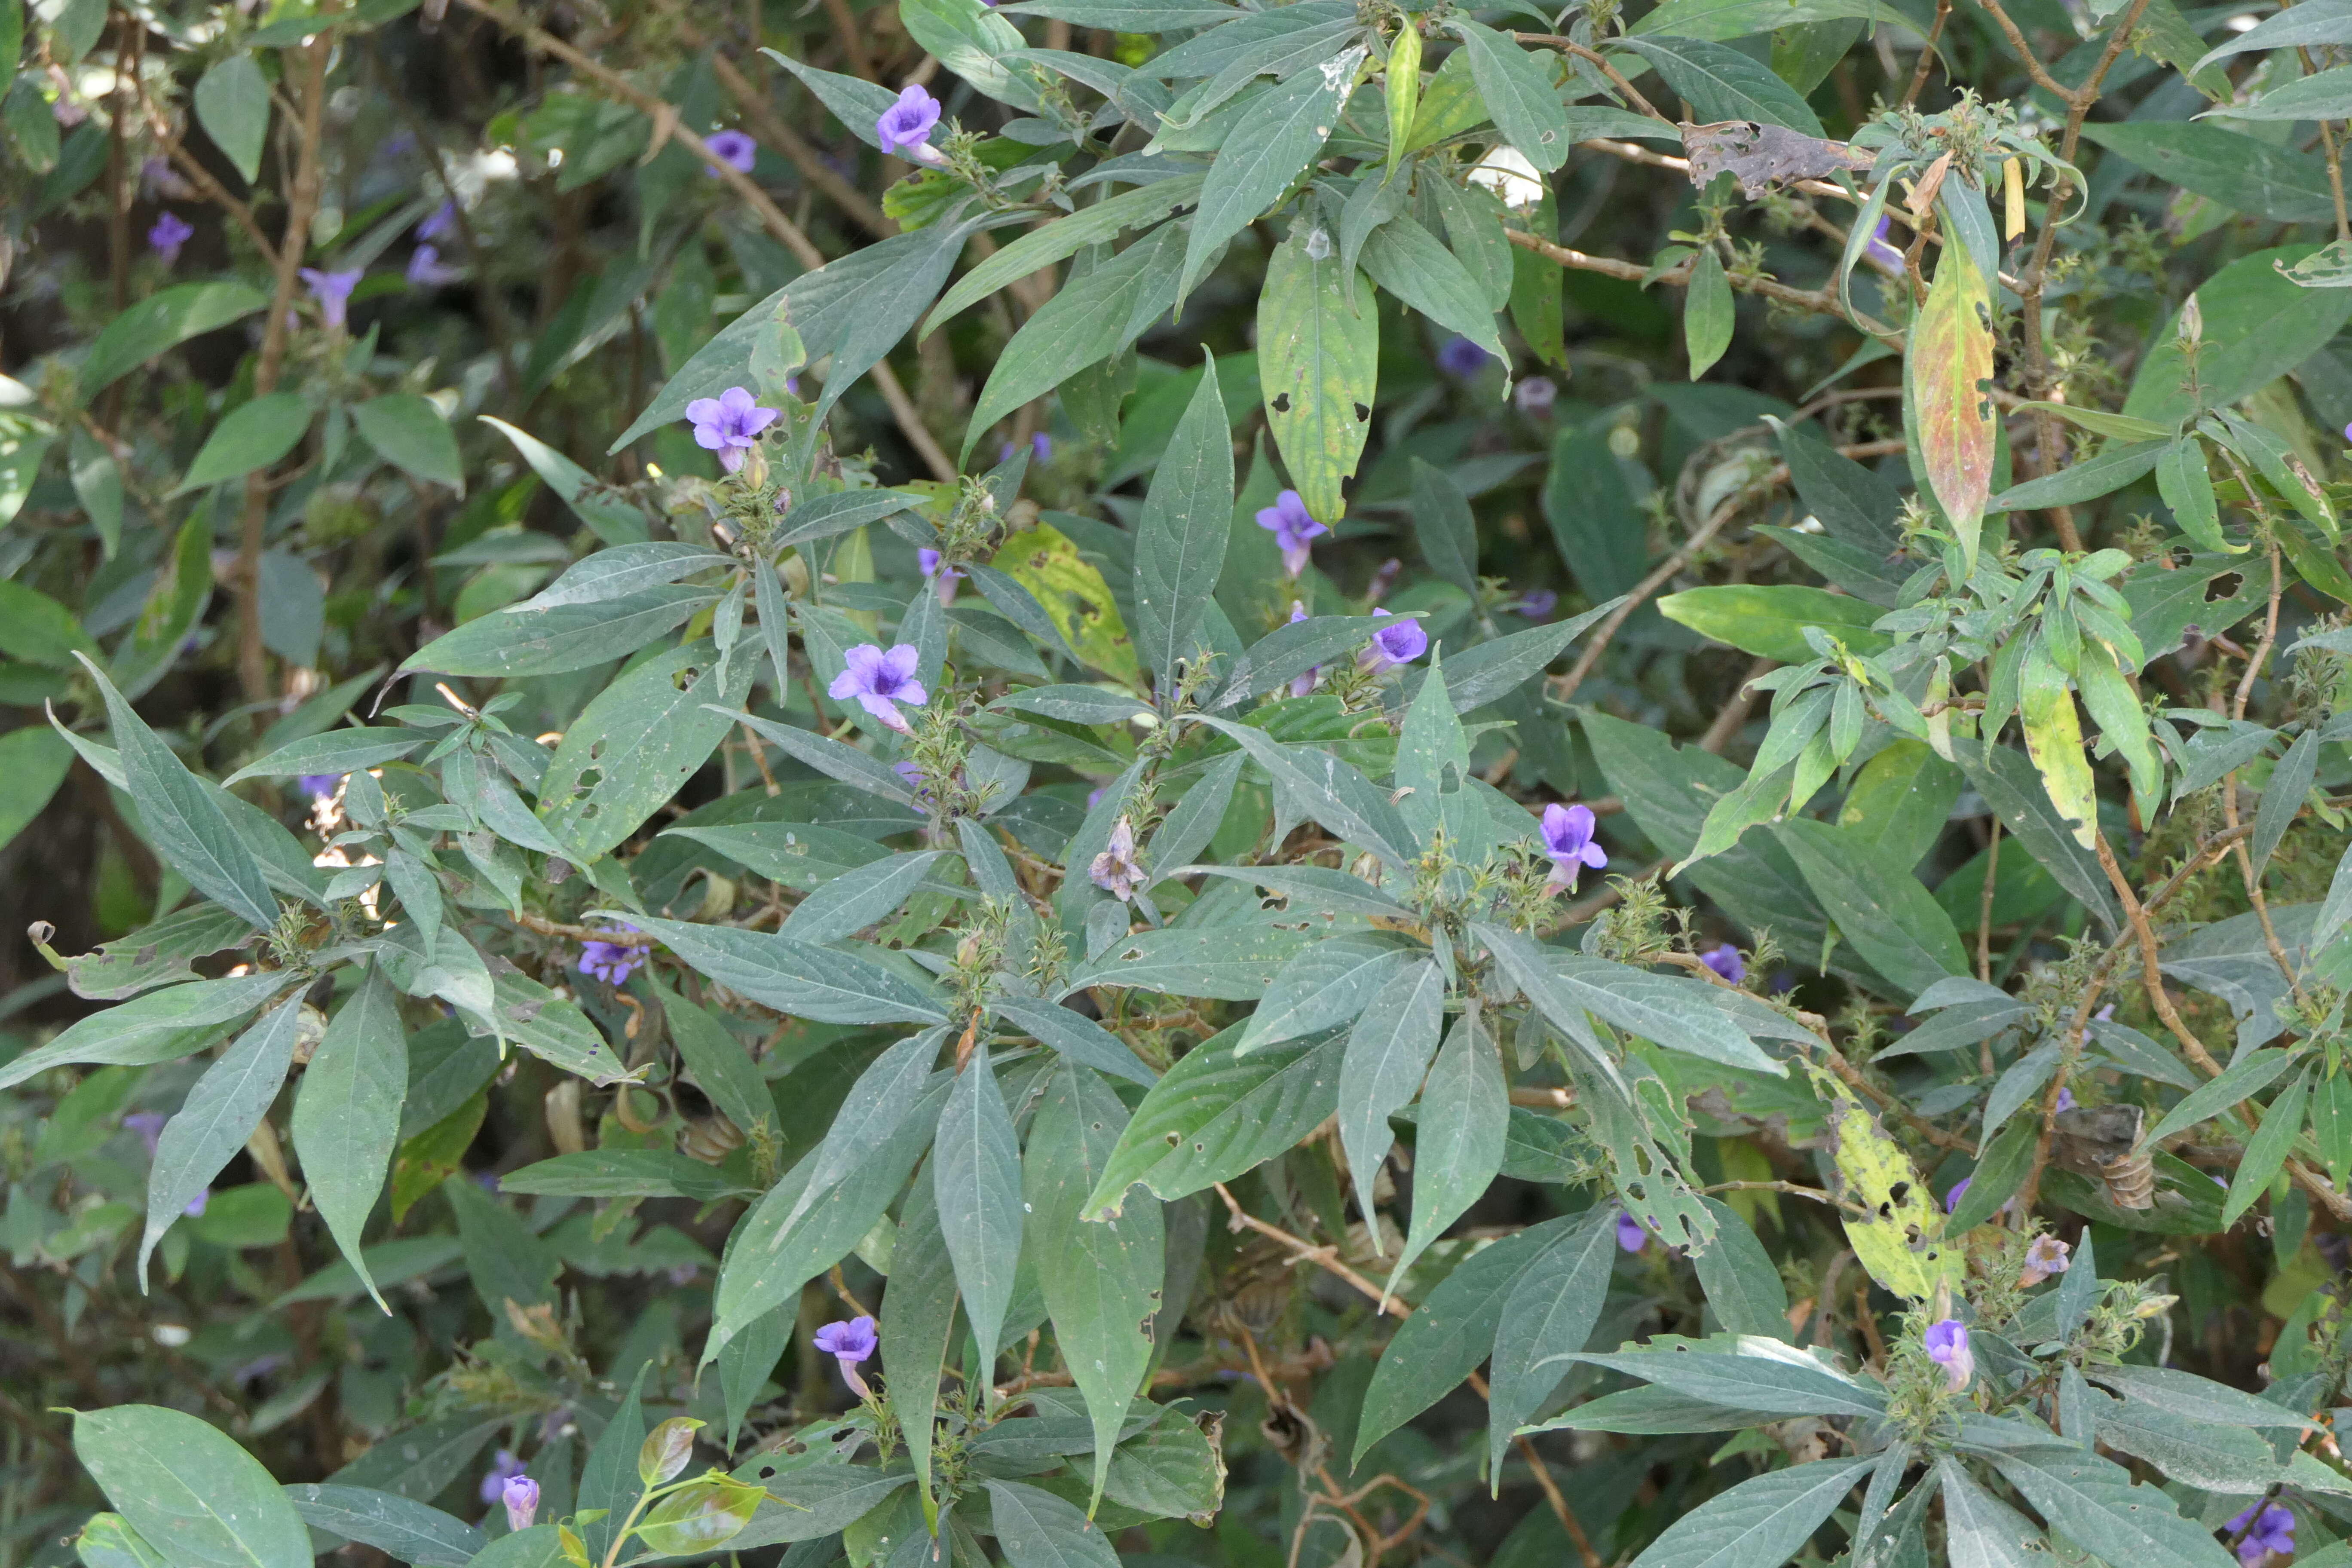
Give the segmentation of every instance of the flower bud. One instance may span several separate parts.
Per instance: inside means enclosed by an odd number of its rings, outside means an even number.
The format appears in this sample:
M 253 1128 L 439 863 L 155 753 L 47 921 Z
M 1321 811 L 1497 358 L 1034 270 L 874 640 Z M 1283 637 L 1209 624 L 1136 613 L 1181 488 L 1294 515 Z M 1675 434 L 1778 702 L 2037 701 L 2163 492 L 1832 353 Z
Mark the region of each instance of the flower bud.
M 510 1530 L 519 1531 L 531 1527 L 540 1502 L 541 1489 L 538 1482 L 526 1475 L 518 1474 L 508 1479 L 504 1484 L 501 1496 Z
M 2201 342 L 2202 321 L 2201 309 L 2196 295 L 2192 292 L 2184 302 L 2179 315 L 2176 331 L 2178 341 L 2184 348 L 2194 347 Z

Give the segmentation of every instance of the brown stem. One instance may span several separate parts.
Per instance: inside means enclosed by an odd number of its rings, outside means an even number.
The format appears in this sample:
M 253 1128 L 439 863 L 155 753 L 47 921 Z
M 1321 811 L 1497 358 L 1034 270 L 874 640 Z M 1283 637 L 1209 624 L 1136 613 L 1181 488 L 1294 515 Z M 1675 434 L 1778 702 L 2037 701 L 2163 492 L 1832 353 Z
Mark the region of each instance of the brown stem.
M 2001 827 L 2000 820 L 1996 815 L 1992 820 L 1988 847 L 1988 863 L 1979 899 L 1979 923 L 1977 934 L 1977 966 L 1979 982 L 1990 983 L 1990 943 L 1996 889 Z
M 1637 283 L 1646 279 L 1679 287 L 1687 282 L 1693 263 L 1686 262 L 1650 279 L 1648 268 L 1635 262 L 1590 255 L 1516 228 L 1506 230 L 1512 243 L 1567 268 L 1595 272 Z M 1842 314 L 1833 290 L 1801 290 L 1772 278 L 1733 272 L 1727 275 L 1728 282 L 1736 289 L 1818 314 Z
M 1936 54 L 1937 47 L 1947 26 L 1952 10 L 1951 0 L 1937 0 L 1937 13 L 1922 49 L 1912 78 L 1901 100 L 1901 107 L 1907 110 L 1916 104 L 1924 87 Z
M 1561 704 L 1570 701 L 1623 624 L 1643 603 L 1678 574 L 1739 510 L 1744 498 L 1736 496 L 1721 504 L 1679 549 L 1645 577 L 1626 595 L 1625 600 L 1588 638 L 1580 658 L 1549 695 Z

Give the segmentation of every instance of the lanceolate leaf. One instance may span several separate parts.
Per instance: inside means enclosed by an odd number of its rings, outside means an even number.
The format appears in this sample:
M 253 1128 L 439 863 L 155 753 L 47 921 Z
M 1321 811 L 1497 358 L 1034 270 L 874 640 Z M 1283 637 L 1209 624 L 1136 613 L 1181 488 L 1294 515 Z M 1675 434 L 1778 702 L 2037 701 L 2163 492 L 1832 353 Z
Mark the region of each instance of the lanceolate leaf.
M 75 1415 L 74 1450 L 123 1517 L 150 1542 L 168 1542 L 169 1562 L 193 1568 L 307 1568 L 312 1560 L 310 1539 L 299 1512 L 261 1465 L 225 1433 L 194 1415 L 135 1403 Z
M 977 1342 L 993 1348 L 1012 1299 L 1013 1268 L 1020 1253 L 1024 1209 L 1018 1142 L 983 1042 L 978 1045 L 949 1094 L 939 1121 L 931 1168 L 940 1226 Z
M 1791 1556 L 1845 1499 L 1852 1488 L 1876 1461 L 1875 1455 L 1798 1465 L 1750 1479 L 1713 1499 L 1677 1521 L 1635 1561 L 1634 1568 L 1732 1568 Z
M 162 1129 L 149 1184 L 148 1210 L 138 1262 L 142 1283 L 148 1258 L 165 1230 L 193 1204 L 247 1140 L 277 1095 L 290 1067 L 299 1020 L 299 1002 L 284 1002 L 245 1032 L 198 1080 L 181 1109 Z
M 1130 1187 L 1140 1182 L 1160 1199 L 1171 1201 L 1239 1175 L 1293 1143 L 1336 1109 L 1340 1048 L 1337 1038 L 1289 1042 L 1236 1058 L 1239 1025 L 1194 1047 L 1144 1096 L 1085 1206 L 1087 1218 L 1116 1218 L 1122 1211 Z
M 1971 569 L 1976 559 L 1978 534 L 1991 481 L 1995 427 L 1989 397 L 1994 344 L 1990 294 L 1966 245 L 1944 246 L 1928 297 L 1912 328 L 1906 367 L 1906 395 L 1921 445 L 1920 458 L 1932 491 L 1950 521 Z
M 2224 1568 L 2230 1558 L 2202 1524 L 2179 1517 L 2170 1498 L 2155 1487 L 2134 1485 L 2127 1471 L 2109 1461 L 2075 1450 L 2053 1448 L 2000 1456 L 1995 1461 L 2001 1473 L 2056 1529 L 2105 1561 L 2131 1563 L 2151 1568 Z
M 1588 1212 L 1577 1226 L 1558 1236 L 1517 1279 L 1500 1314 L 1490 1371 L 1488 1465 L 1497 1489 L 1504 1454 L 1513 1434 L 1530 1417 L 1558 1384 L 1568 1365 L 1557 1358 L 1581 1351 L 1599 1319 L 1618 1251 L 1615 1207 L 1603 1202 Z
M 1389 1275 L 1391 1290 L 1412 1261 L 1488 1188 L 1502 1163 L 1509 1107 L 1499 1055 L 1495 1042 L 1473 1011 L 1455 1022 L 1423 1085 L 1416 1141 L 1412 1222 L 1405 1246 Z
M 1332 236 L 1323 227 L 1302 220 L 1273 255 L 1259 300 L 1257 349 L 1269 428 L 1309 514 L 1328 524 L 1345 515 L 1344 481 L 1353 477 L 1370 431 L 1378 378 L 1379 325 L 1375 300 L 1369 286 L 1358 281 L 1351 291 Z
M 1342 1061 L 1339 1096 L 1339 1136 L 1360 1202 L 1375 1190 L 1378 1170 L 1395 1142 L 1388 1118 L 1412 1100 L 1440 1042 L 1445 986 L 1442 972 L 1433 961 L 1422 958 L 1388 978 L 1350 1030 Z
M 1223 567 L 1234 504 L 1234 467 L 1228 422 L 1212 358 L 1150 484 L 1135 543 L 1134 589 L 1136 644 L 1143 665 L 1157 676 L 1164 705 L 1172 694 L 1178 662 L 1197 656 L 1201 618 L 1213 594 Z
M 1240 117 L 1205 179 L 1191 231 L 1178 298 L 1185 296 L 1226 241 L 1262 214 L 1311 163 L 1335 128 L 1356 83 L 1359 69 L 1368 51 L 1358 45 L 1264 91 Z
M 408 1074 L 408 1049 L 393 990 L 382 973 L 376 970 L 334 1017 L 305 1069 L 292 1111 L 292 1137 L 315 1204 L 342 1253 L 382 1308 L 389 1311 L 365 1266 L 361 1245 L 366 1222 L 383 1188 L 397 1137 Z

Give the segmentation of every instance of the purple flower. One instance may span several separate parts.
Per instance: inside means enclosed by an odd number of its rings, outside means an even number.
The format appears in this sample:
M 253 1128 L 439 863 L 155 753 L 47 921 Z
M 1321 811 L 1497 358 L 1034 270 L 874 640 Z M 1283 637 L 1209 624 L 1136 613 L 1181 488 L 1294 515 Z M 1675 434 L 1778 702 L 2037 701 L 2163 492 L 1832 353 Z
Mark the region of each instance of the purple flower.
M 908 733 L 910 728 L 896 705 L 898 701 L 919 705 L 928 701 L 928 691 L 915 675 L 920 654 L 915 646 L 904 643 L 894 645 L 887 653 L 875 644 L 861 645 L 846 650 L 846 668 L 829 685 L 829 695 L 839 701 L 855 698 L 868 713 L 894 731 Z
M 1290 695 L 1295 698 L 1302 698 L 1310 693 L 1320 679 L 1323 668 L 1318 665 L 1293 679 L 1289 686 Z M 1309 618 L 1302 601 L 1294 600 L 1287 624 L 1297 624 Z
M 1465 379 L 1478 374 L 1493 357 L 1487 351 L 1465 336 L 1456 335 L 1448 341 L 1438 352 L 1437 363 L 1444 372 L 1457 378 Z
M 2243 1568 L 2256 1568 L 2271 1552 L 2290 1555 L 2295 1549 L 2293 1534 L 2295 1523 L 2294 1513 L 2284 1506 L 2258 1500 L 2226 1522 L 2222 1528 L 2233 1536 L 2245 1532 L 2236 1544 L 2236 1554 Z
M 199 1217 L 205 1214 L 208 1205 L 209 1191 L 208 1186 L 200 1190 L 196 1196 L 186 1205 L 183 1212 L 187 1217 Z
M 1107 791 L 1107 786 L 1098 786 L 1089 792 L 1085 802 L 1087 809 L 1091 810 L 1100 802 Z
M 478 1489 L 479 1499 L 486 1506 L 499 1501 L 509 1479 L 524 1474 L 525 1467 L 522 1460 L 511 1451 L 501 1448 L 496 1452 L 492 1467 L 481 1479 Z
M 687 405 L 686 417 L 693 423 L 697 445 L 718 453 L 722 468 L 730 474 L 740 470 L 746 451 L 755 445 L 760 433 L 778 417 L 778 411 L 759 406 L 750 391 L 739 386 L 729 388 L 718 397 L 696 399 Z
M 1375 633 L 1370 644 L 1360 656 L 1360 663 L 1370 669 L 1385 669 L 1408 664 L 1427 651 L 1429 638 L 1417 619 L 1404 618 Z M 1391 612 L 1375 608 L 1373 616 L 1387 618 Z
M 415 229 L 415 238 L 421 242 L 432 242 L 456 230 L 456 207 L 453 200 L 446 200 Z
M 582 954 L 575 966 L 581 972 L 619 988 L 646 960 L 649 952 L 646 946 L 590 938 L 583 944 Z M 633 925 L 625 925 L 623 929 L 632 933 L 639 930 Z
M 298 781 L 298 787 L 300 792 L 314 801 L 330 798 L 335 794 L 346 774 L 301 774 Z
M 142 199 L 152 201 L 167 197 L 173 199 L 191 199 L 199 193 L 173 170 L 167 157 L 161 154 L 150 154 L 142 161 L 139 177 Z
M 1905 268 L 1905 253 L 1885 239 L 1890 225 L 1889 216 L 1882 215 L 1875 226 L 1866 248 L 1869 258 L 1889 270 L 1899 272 Z
M 919 564 L 923 577 L 934 583 L 936 595 L 942 605 L 952 605 L 957 592 L 956 583 L 965 575 L 959 570 L 949 568 L 942 571 L 943 558 L 941 552 L 932 547 L 919 547 L 918 552 Z
M 310 294 L 319 303 L 325 325 L 340 330 L 345 326 L 348 303 L 351 294 L 363 276 L 363 268 L 335 271 L 303 267 L 299 271 Z
M 1033 433 L 1031 439 L 1031 447 L 1034 460 L 1042 463 L 1051 460 L 1055 449 L 1050 435 L 1041 431 Z
M 1312 518 L 1299 494 L 1294 489 L 1281 490 L 1274 506 L 1258 510 L 1255 514 L 1257 525 L 1274 533 L 1282 555 L 1286 575 L 1295 579 L 1304 572 L 1310 558 L 1310 541 L 1327 532 L 1326 527 Z
M 461 269 L 441 265 L 439 247 L 431 244 L 420 244 L 415 248 L 405 269 L 406 279 L 415 288 L 437 288 L 457 280 L 462 275 Z
M 1629 1253 L 1640 1253 L 1646 1246 L 1648 1236 L 1643 1226 L 1628 1212 L 1620 1211 L 1615 1222 L 1617 1242 L 1622 1251 Z
M 1095 885 L 1123 901 L 1130 900 L 1145 879 L 1145 874 L 1135 858 L 1135 839 L 1129 817 L 1120 816 L 1108 837 L 1108 847 L 1093 858 L 1087 874 Z
M 1402 571 L 1402 559 L 1392 557 L 1385 561 L 1376 570 L 1367 587 L 1366 601 L 1368 607 L 1377 605 L 1393 586 Z
M 528 1476 L 519 1473 L 506 1479 L 501 1489 L 500 1500 L 504 1504 L 510 1531 L 519 1531 L 532 1526 L 540 1500 L 540 1485 Z
M 2053 1236 L 2043 1235 L 2034 1238 L 2029 1247 L 2020 1279 L 2020 1287 L 2030 1288 L 2054 1275 L 2067 1272 L 2070 1267 L 2069 1246 Z
M 740 173 L 748 174 L 753 171 L 758 149 L 756 142 L 748 134 L 739 130 L 729 129 L 713 132 L 705 141 L 709 152 L 724 163 Z M 717 177 L 717 169 L 706 164 L 705 173 L 708 177 Z
M 902 91 L 896 102 L 877 120 L 876 132 L 883 152 L 905 156 L 914 161 L 936 164 L 945 163 L 945 157 L 929 144 L 929 137 L 940 120 L 941 105 L 919 85 L 910 85 Z
M 2347 423 L 2344 431 L 2344 437 L 2347 443 L 2352 443 L 2352 423 Z
M 1541 620 L 1549 616 L 1558 605 L 1558 592 L 1549 589 L 1534 589 L 1527 592 L 1517 603 L 1516 606 L 1519 613 L 1532 619 Z
M 1930 1326 L 1926 1331 L 1925 1343 L 1930 1359 L 1946 1369 L 1949 1389 L 1955 1393 L 1965 1388 L 1973 1376 L 1974 1365 L 1966 1326 L 1956 1319 L 1947 1319 Z
M 2074 1110 L 2077 1104 L 2071 1088 L 2062 1087 L 2058 1095 L 2055 1109 L 2061 1112 Z
M 1517 383 L 1514 389 L 1514 404 L 1521 413 L 1533 416 L 1541 416 L 1549 414 L 1558 395 L 1558 386 L 1549 379 L 1539 375 L 1527 378 Z
M 1954 1213 L 1962 1198 L 1971 1184 L 1973 1177 L 1962 1177 L 1947 1194 L 1944 1202 L 1944 1206 L 1948 1215 Z
M 160 215 L 146 235 L 147 242 L 167 268 L 174 264 L 182 247 L 194 234 L 194 226 L 168 210 Z
M 1733 944 L 1724 943 L 1701 955 L 1701 961 L 1713 972 L 1726 981 L 1735 984 L 1740 984 L 1746 977 L 1745 965 L 1738 950 Z
M 1590 806 L 1580 804 L 1564 806 L 1555 803 L 1546 806 L 1539 827 L 1546 853 L 1554 865 L 1547 885 L 1549 890 L 1573 889 L 1583 868 L 1605 868 L 1609 862 L 1605 852 L 1592 838 L 1596 819 Z
M 878 1342 L 876 1321 L 871 1316 L 862 1316 L 851 1321 L 828 1323 L 817 1331 L 813 1343 L 820 1352 L 834 1355 L 848 1385 L 863 1398 L 870 1394 L 856 1366 L 873 1356 Z

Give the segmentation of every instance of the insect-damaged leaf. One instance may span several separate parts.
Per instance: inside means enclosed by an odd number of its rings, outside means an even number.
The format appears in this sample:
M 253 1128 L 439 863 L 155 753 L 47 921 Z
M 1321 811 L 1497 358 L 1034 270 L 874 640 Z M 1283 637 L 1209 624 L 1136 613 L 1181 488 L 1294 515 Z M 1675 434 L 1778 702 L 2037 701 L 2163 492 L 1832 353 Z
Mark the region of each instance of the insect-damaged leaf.
M 1844 1195 L 1868 1211 L 1866 1215 L 1847 1215 L 1843 1223 L 1856 1258 L 1879 1284 L 1915 1302 L 1933 1300 L 1939 1284 L 1959 1285 L 1964 1260 L 1960 1249 L 1943 1241 L 1945 1219 L 1930 1190 L 1898 1145 L 1884 1131 L 1871 1114 L 1840 1082 L 1815 1069 L 1816 1090 L 1828 1104 L 1835 1160 Z
M 1328 524 L 1344 515 L 1343 482 L 1354 475 L 1368 436 L 1377 382 L 1379 341 L 1378 313 L 1372 291 L 1359 279 L 1351 295 L 1332 237 L 1321 226 L 1302 222 L 1270 258 L 1258 310 L 1259 368 L 1271 433 L 1309 514 Z
M 1930 488 L 1951 521 L 1971 570 L 1977 554 L 1978 535 L 1992 477 L 1995 428 L 1986 388 L 1993 371 L 1991 300 L 1986 284 L 1964 244 L 1945 246 L 1927 300 L 1913 324 L 1906 366 L 1906 395 L 1917 429 L 1923 464 Z

